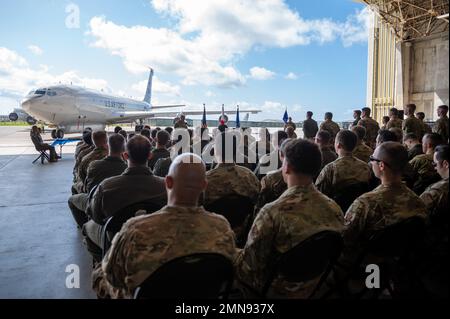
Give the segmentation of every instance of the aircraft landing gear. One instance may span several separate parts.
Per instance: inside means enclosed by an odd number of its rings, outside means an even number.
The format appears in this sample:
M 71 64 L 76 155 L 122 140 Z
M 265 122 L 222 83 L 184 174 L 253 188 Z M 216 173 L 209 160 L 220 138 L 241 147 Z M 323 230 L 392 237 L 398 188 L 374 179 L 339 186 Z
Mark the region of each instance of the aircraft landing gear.
M 55 130 L 55 129 L 51 131 L 51 137 L 54 139 L 59 139 L 57 138 L 61 139 L 64 138 L 64 131 L 61 129 Z

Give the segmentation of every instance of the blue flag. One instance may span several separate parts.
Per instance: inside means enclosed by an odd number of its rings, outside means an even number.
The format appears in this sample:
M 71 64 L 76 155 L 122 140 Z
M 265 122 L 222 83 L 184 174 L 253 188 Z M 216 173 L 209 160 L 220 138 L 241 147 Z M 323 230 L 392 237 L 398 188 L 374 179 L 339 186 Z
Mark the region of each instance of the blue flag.
M 289 118 L 288 113 L 286 108 L 283 118 L 284 123 L 287 123 Z
M 206 108 L 205 104 L 203 104 L 204 108 L 203 113 L 202 124 L 202 128 L 207 128 L 206 110 Z
M 240 124 L 239 109 L 239 105 L 237 106 L 236 121 L 236 128 L 240 128 Z

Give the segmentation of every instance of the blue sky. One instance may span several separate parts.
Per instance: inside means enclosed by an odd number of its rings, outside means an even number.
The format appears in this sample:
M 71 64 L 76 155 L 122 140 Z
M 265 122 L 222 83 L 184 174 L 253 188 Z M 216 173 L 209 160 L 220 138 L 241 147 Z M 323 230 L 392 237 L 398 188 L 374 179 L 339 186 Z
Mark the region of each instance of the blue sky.
M 229 110 L 239 104 L 242 108 L 261 108 L 263 113 L 250 118 L 255 120 L 281 119 L 286 106 L 294 120 L 303 120 L 305 111 L 312 110 L 320 120 L 326 111 L 333 111 L 337 120 L 351 119 L 351 110 L 365 106 L 367 58 L 367 12 L 364 5 L 348 0 L 285 1 L 281 0 L 255 1 L 238 1 L 218 0 L 213 1 L 145 0 L 48 1 L 19 0 L 3 2 L 0 14 L 0 114 L 6 114 L 16 107 L 22 95 L 36 86 L 44 86 L 61 82 L 69 82 L 141 99 L 144 93 L 144 84 L 148 77 L 147 66 L 153 66 L 156 75 L 153 104 L 186 103 L 189 109 L 195 109 L 206 103 L 210 110 L 219 108 L 223 102 Z M 75 4 L 80 11 L 79 28 L 70 28 L 66 22 L 73 12 L 65 12 L 70 4 Z

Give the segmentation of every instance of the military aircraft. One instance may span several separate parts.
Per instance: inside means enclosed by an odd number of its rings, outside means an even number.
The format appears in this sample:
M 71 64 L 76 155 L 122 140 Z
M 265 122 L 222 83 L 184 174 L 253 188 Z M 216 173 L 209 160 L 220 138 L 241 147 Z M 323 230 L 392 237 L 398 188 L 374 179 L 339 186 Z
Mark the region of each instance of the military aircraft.
M 150 73 L 145 96 L 142 101 L 111 95 L 77 86 L 67 85 L 50 86 L 31 91 L 21 103 L 22 109 L 36 119 L 49 125 L 52 129 L 52 138 L 63 138 L 65 133 L 81 133 L 85 127 L 90 127 L 94 130 L 104 130 L 106 125 L 135 122 L 150 118 L 171 117 L 177 116 L 180 112 L 154 112 L 155 110 L 179 107 L 183 107 L 186 105 L 175 105 L 155 106 L 151 105 L 153 69 L 150 69 Z M 182 113 L 185 115 L 202 115 L 204 111 L 188 111 Z M 243 110 L 240 112 L 246 112 L 255 114 L 261 112 L 260 110 Z M 206 114 L 223 114 L 223 111 L 211 111 Z M 226 111 L 231 114 L 236 113 L 236 111 Z M 10 114 L 10 118 L 15 118 L 15 115 Z

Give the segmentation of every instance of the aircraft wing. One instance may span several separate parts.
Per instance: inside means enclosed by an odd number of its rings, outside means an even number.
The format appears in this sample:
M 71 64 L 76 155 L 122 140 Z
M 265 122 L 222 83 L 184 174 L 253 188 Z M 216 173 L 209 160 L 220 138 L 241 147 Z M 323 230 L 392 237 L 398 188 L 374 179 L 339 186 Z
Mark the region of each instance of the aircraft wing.
M 187 105 L 166 105 L 156 106 L 152 105 L 151 108 L 152 109 L 160 109 L 173 108 L 180 107 L 184 107 Z
M 163 118 L 171 117 L 175 117 L 182 113 L 187 116 L 192 115 L 203 115 L 203 111 L 198 111 L 160 112 L 154 113 L 156 112 L 140 111 L 126 111 L 120 112 L 115 113 L 113 118 L 107 120 L 106 122 L 109 124 L 113 124 L 126 123 L 132 121 L 149 118 L 158 118 L 165 117 Z M 249 113 L 256 114 L 262 111 L 258 110 L 240 110 L 240 113 Z M 222 114 L 222 111 L 207 111 L 206 114 L 209 115 L 218 115 Z M 235 110 L 233 111 L 225 111 L 225 114 L 235 114 L 238 112 Z

